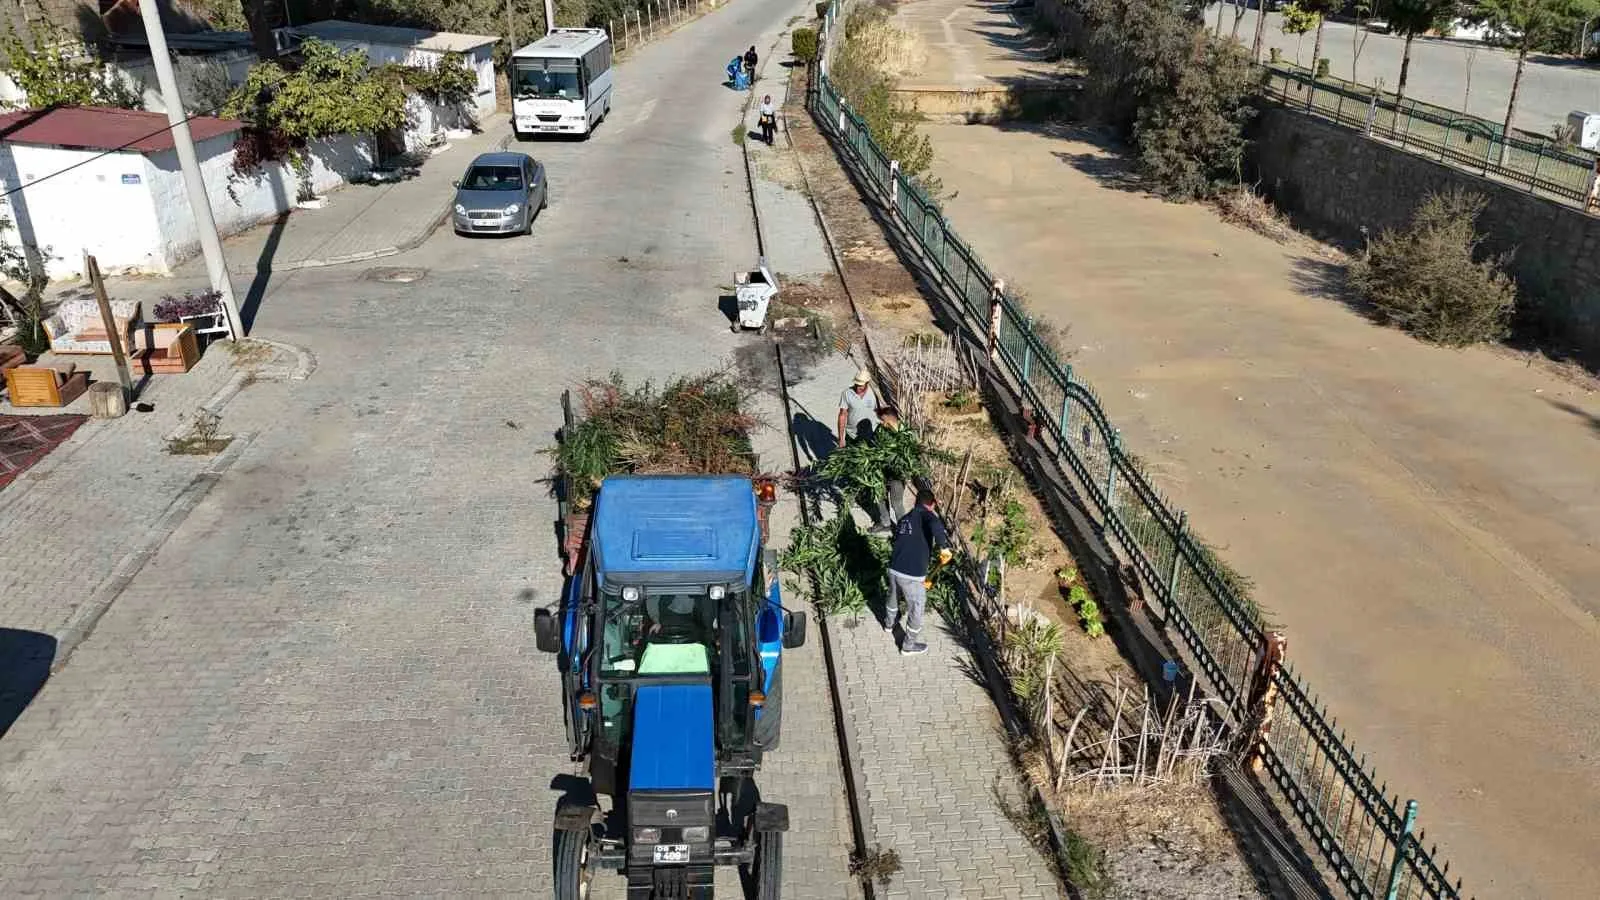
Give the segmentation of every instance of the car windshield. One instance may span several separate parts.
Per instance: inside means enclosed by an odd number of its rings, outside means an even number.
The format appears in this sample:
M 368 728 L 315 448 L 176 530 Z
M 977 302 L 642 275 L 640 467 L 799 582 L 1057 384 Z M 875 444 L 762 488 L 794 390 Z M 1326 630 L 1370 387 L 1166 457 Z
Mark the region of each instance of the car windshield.
M 582 99 L 582 89 L 576 62 L 572 60 L 533 60 L 516 62 L 513 69 L 515 97 L 519 99 Z
M 523 183 L 520 168 L 516 166 L 498 165 L 474 165 L 460 184 L 461 189 L 477 191 L 510 191 L 522 189 Z
M 709 599 L 704 591 L 650 593 L 643 599 L 629 603 L 615 593 L 605 593 L 605 621 L 602 645 L 602 675 L 617 677 L 661 675 L 709 674 L 719 626 L 717 603 Z

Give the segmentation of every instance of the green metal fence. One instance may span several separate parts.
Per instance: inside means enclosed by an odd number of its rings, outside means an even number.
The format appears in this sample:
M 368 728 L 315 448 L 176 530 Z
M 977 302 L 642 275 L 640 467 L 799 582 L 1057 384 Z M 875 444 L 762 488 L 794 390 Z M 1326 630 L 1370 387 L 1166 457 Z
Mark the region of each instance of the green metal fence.
M 1515 129 L 1508 137 L 1500 124 L 1353 83 L 1326 76 L 1313 79 L 1310 70 L 1283 64 L 1265 66 L 1263 96 L 1280 105 L 1360 130 L 1374 138 L 1396 144 L 1419 155 L 1430 156 L 1481 175 L 1507 181 L 1552 198 L 1584 205 L 1596 154 Z
M 997 343 L 1004 374 L 1025 404 L 1032 408 L 1063 469 L 1071 472 L 1110 536 L 1154 591 L 1154 604 L 1237 724 L 1250 718 L 1251 690 L 1269 639 L 1256 608 L 1233 591 L 1202 545 L 1189 533 L 1187 517 L 1156 489 L 1128 453 L 1093 389 L 1045 347 L 1014 300 L 1000 293 Z M 1399 800 L 1356 752 L 1305 682 L 1286 665 L 1274 669 L 1273 726 L 1260 752 L 1270 798 L 1285 817 L 1298 822 L 1321 854 L 1327 869 L 1352 898 L 1461 898 L 1461 886 L 1416 828 L 1416 802 Z M 996 280 L 913 179 L 901 174 L 823 73 L 810 99 L 814 117 L 843 150 L 844 161 L 889 205 L 960 311 L 972 337 L 988 338 Z M 825 59 L 841 23 L 839 1 L 834 0 L 823 32 Z

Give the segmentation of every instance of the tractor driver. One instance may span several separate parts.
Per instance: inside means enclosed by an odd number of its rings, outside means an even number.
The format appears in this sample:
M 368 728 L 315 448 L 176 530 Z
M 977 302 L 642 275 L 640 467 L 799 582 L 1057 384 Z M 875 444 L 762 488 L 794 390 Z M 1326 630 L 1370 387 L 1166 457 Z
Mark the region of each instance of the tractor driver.
M 706 615 L 696 595 L 687 593 L 663 595 L 649 595 L 646 599 L 646 616 L 649 622 L 647 632 L 649 640 L 671 641 L 675 638 L 690 637 L 692 642 L 710 645 L 709 637 L 715 631 L 715 615 Z

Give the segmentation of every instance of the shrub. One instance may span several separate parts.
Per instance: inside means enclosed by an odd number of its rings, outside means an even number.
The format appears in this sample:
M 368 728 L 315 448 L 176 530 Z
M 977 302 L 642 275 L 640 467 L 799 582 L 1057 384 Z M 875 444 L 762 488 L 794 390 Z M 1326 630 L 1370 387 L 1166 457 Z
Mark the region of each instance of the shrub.
M 831 5 L 830 0 L 822 0 L 815 4 L 815 8 L 816 18 L 821 19 L 825 18 Z
M 819 51 L 817 33 L 814 29 L 806 28 L 797 28 L 792 32 L 791 41 L 792 54 L 801 61 L 809 65 L 815 61 Z
M 1222 188 L 1236 181 L 1246 144 L 1243 129 L 1255 111 L 1249 101 L 1257 87 L 1256 77 L 1244 52 L 1230 41 L 1214 41 L 1201 34 L 1193 56 L 1179 71 L 1169 90 L 1157 94 L 1139 111 L 1133 131 L 1140 167 L 1160 194 L 1174 201 L 1212 197 Z
M 1384 231 L 1350 267 L 1350 283 L 1361 298 L 1372 305 L 1380 321 L 1398 326 L 1426 341 L 1448 346 L 1463 346 L 1506 337 L 1516 301 L 1516 285 L 1504 271 L 1510 255 L 1482 258 L 1479 249 L 1482 239 L 1474 225 L 1488 203 L 1482 195 L 1455 189 L 1426 196 L 1405 229 Z
M 831 68 L 829 77 L 854 113 L 860 118 L 888 158 L 899 161 L 902 174 L 919 182 L 929 194 L 940 191 L 937 182 L 929 176 L 934 157 L 931 142 L 916 129 L 921 117 L 915 109 L 895 102 L 891 92 L 899 75 L 915 70 L 921 63 L 922 49 L 915 36 L 889 24 L 886 12 L 879 7 L 862 7 L 851 12 L 844 22 L 845 39 Z
M 1211 196 L 1238 171 L 1245 145 L 1243 129 L 1253 111 L 1249 101 L 1259 85 L 1246 56 L 1231 40 L 1212 40 L 1182 6 L 1159 0 L 1081 0 L 1089 30 L 1085 56 L 1090 69 L 1086 85 L 1087 111 L 1132 143 L 1141 168 L 1159 194 L 1175 199 Z

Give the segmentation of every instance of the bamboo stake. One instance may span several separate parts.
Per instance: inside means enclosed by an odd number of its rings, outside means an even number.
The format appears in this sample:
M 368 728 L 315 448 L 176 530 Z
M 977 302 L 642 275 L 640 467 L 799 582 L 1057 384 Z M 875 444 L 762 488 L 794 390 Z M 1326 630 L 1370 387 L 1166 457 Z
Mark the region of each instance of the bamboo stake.
M 1066 776 L 1068 766 L 1072 753 L 1072 743 L 1078 728 L 1090 708 L 1086 705 L 1076 715 L 1066 735 L 1055 781 L 1055 787 L 1058 792 L 1062 789 Z

